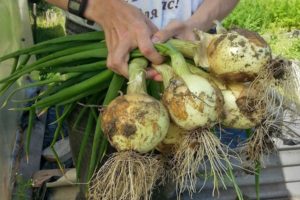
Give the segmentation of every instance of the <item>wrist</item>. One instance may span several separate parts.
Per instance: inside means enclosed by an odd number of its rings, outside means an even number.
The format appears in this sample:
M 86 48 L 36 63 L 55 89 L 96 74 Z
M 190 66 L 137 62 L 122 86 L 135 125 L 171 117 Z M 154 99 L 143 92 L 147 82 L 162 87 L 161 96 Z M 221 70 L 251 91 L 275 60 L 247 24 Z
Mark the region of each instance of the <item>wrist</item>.
M 94 20 L 93 13 L 94 13 L 93 8 L 94 0 L 88 0 L 85 11 L 83 14 L 85 18 L 92 20 Z
M 83 13 L 85 18 L 87 18 L 87 19 L 99 22 L 99 19 L 101 19 L 102 9 L 105 5 L 109 3 L 109 1 L 103 2 L 106 0 L 87 0 L 87 5 L 84 13 Z

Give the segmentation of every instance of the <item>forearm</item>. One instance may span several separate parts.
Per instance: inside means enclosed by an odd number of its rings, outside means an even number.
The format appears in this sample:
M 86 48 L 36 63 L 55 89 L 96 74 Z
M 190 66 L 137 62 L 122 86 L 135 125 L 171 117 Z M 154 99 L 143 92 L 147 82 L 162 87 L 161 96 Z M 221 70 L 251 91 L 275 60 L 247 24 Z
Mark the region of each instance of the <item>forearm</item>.
M 204 0 L 204 1 L 194 14 L 187 21 L 188 26 L 192 28 L 197 28 L 201 30 L 206 31 L 212 28 L 214 19 L 215 20 L 221 20 L 225 18 L 233 9 L 237 4 L 240 1 L 236 0 Z
M 64 10 L 67 10 L 68 4 L 68 0 L 46 0 L 47 2 Z
M 107 3 L 109 2 L 101 2 L 105 0 L 88 0 L 86 8 L 84 13 L 82 14 L 88 19 L 93 20 L 99 23 L 99 18 L 103 18 L 102 17 L 103 10 L 100 8 L 104 7 L 103 4 L 106 3 L 106 5 L 111 5 Z M 58 7 L 64 10 L 68 10 L 68 4 L 69 0 L 46 0 L 48 3 Z M 115 4 L 114 1 L 122 1 L 120 0 L 109 0 L 111 4 Z M 105 11 L 108 12 L 110 11 Z M 99 6 L 100 5 L 102 6 Z

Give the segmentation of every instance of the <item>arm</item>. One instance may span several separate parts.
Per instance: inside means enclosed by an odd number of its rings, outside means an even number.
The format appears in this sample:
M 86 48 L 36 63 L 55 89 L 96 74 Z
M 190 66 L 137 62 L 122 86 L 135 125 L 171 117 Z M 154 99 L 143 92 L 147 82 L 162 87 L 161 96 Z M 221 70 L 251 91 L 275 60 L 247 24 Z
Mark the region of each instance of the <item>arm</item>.
M 187 20 L 182 22 L 177 20 L 169 23 L 168 26 L 154 35 L 157 41 L 163 42 L 172 37 L 176 37 L 182 39 L 194 40 L 193 28 L 194 29 L 196 28 L 201 30 L 206 31 L 213 27 L 213 20 L 222 20 L 232 11 L 239 1 L 240 0 L 205 0 L 199 7 L 193 15 Z
M 94 21 L 102 27 L 105 33 L 106 40 L 108 51 L 107 66 L 117 73 L 127 77 L 128 75 L 128 68 L 129 52 L 138 47 L 144 56 L 154 63 L 159 64 L 163 61 L 163 57 L 156 51 L 151 40 L 153 34 L 159 30 L 156 27 L 140 10 L 124 1 L 125 0 L 89 0 L 84 15 L 86 18 Z M 67 11 L 68 0 L 47 0 L 48 2 L 61 8 Z
M 64 10 L 67 10 L 68 4 L 68 0 L 46 0 L 47 2 L 56 6 Z
M 236 0 L 204 0 L 204 1 L 191 18 L 189 18 L 186 22 L 188 27 L 197 28 L 204 31 L 208 31 L 213 25 L 213 21 L 215 20 L 219 20 L 219 21 L 225 18 L 233 9 L 237 4 L 240 1 Z

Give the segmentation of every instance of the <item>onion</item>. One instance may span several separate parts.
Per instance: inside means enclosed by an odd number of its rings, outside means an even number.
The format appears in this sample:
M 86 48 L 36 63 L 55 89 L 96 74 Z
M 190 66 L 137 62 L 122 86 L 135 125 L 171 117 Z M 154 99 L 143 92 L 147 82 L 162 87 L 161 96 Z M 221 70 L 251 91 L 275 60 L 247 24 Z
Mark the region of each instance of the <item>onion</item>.
M 92 182 L 90 193 L 90 199 L 105 199 L 122 200 L 129 199 L 136 200 L 145 199 L 150 199 L 151 195 L 151 190 L 153 186 L 163 173 L 163 164 L 159 161 L 158 157 L 146 155 L 141 155 L 138 153 L 145 153 L 152 150 L 163 140 L 167 133 L 169 125 L 169 119 L 168 112 L 160 102 L 152 97 L 148 96 L 146 92 L 145 69 L 147 65 L 147 61 L 141 58 L 138 58 L 131 61 L 129 65 L 129 81 L 126 95 L 117 98 L 109 104 L 102 114 L 102 128 L 104 133 L 107 137 L 111 145 L 116 148 L 119 152 L 114 154 L 100 169 L 96 174 Z
M 224 99 L 225 104 L 224 105 L 225 116 L 222 122 L 223 125 L 227 127 L 241 129 L 247 129 L 255 127 L 261 120 L 260 111 L 258 110 L 254 110 L 247 106 L 247 97 L 245 92 L 248 88 L 246 86 L 240 85 L 230 85 L 228 90 L 222 91 L 222 92 Z M 235 95 L 236 91 L 240 95 Z
M 262 107 L 257 108 L 259 107 L 251 105 L 251 101 L 253 105 L 253 98 L 257 96 L 257 91 L 252 87 L 245 83 L 236 83 L 226 84 L 220 80 L 212 76 L 208 73 L 192 65 L 189 65 L 189 69 L 194 73 L 205 77 L 215 83 L 221 91 L 222 95 L 224 99 L 223 112 L 224 115 L 221 122 L 224 126 L 229 128 L 246 129 L 253 128 L 260 123 L 264 115 L 265 111 Z
M 116 99 L 112 101 L 104 111 L 102 115 L 102 128 L 107 137 L 112 145 L 119 151 L 133 150 L 141 153 L 145 153 L 155 148 L 156 145 L 163 140 L 167 133 L 169 125 L 169 117 L 166 109 L 161 102 L 150 96 L 146 92 L 146 87 L 144 69 L 140 67 L 145 65 L 146 61 L 143 60 L 142 64 L 140 59 L 133 60 L 129 69 L 130 76 L 126 95 L 117 97 Z
M 166 64 L 154 66 L 157 71 L 162 75 L 164 84 L 165 90 L 162 96 L 162 100 L 168 111 L 174 123 L 184 130 L 182 138 L 174 151 L 174 157 L 172 161 L 174 177 L 177 187 L 178 194 L 187 189 L 191 194 L 196 191 L 197 174 L 200 167 L 205 164 L 205 172 L 204 179 L 212 175 L 214 183 L 214 191 L 218 191 L 219 183 L 226 187 L 224 175 L 228 175 L 227 169 L 232 168 L 227 156 L 227 151 L 224 151 L 223 146 L 215 135 L 211 132 L 214 125 L 219 123 L 223 115 L 222 111 L 223 103 L 223 98 L 221 92 L 212 81 L 201 76 L 191 73 L 183 56 L 176 50 L 170 46 L 161 44 L 161 46 L 156 46 L 160 51 L 171 57 L 171 67 Z M 224 161 L 227 164 L 227 168 L 220 164 Z
M 184 53 L 184 55 L 190 58 L 194 58 L 195 64 L 208 70 L 217 77 L 225 81 L 232 82 L 232 81 L 243 82 L 254 80 L 259 73 L 268 63 L 271 59 L 271 50 L 269 46 L 261 36 L 254 32 L 243 29 L 235 29 L 230 31 L 216 34 L 209 34 L 202 31 L 196 31 L 199 41 L 195 42 L 187 41 L 171 40 L 170 42 L 179 50 Z M 194 52 L 190 50 L 194 48 Z
M 113 147 L 114 147 L 119 151 L 133 150 L 142 153 L 148 152 L 155 148 L 156 145 L 163 140 L 167 132 L 169 124 L 169 120 L 167 111 L 159 101 L 145 94 L 126 94 L 128 95 L 121 96 L 117 98 L 107 107 L 103 113 L 102 122 L 102 126 L 103 130 Z
M 300 104 L 299 98 L 300 84 L 300 71 L 299 66 L 292 62 L 281 58 L 275 58 L 270 63 L 251 84 L 251 89 L 256 91 L 255 105 L 257 110 L 258 107 L 265 107 L 265 113 L 260 123 L 255 128 L 245 148 L 246 156 L 252 165 L 254 165 L 256 161 L 262 160 L 263 155 L 264 156 L 277 149 L 274 144 L 274 139 L 282 139 L 286 137 L 291 138 L 299 137 L 298 133 L 294 131 L 292 127 L 298 124 Z
M 256 80 L 254 81 L 253 85 L 262 85 L 262 91 L 268 91 L 261 97 L 266 98 L 267 94 L 268 95 L 278 99 L 278 95 L 282 100 L 282 107 L 291 108 L 291 104 L 297 109 L 292 110 L 299 116 L 300 106 L 300 98 L 299 94 L 300 90 L 300 65 L 293 61 L 287 60 L 283 58 L 278 57 L 273 59 L 264 71 L 264 72 L 260 74 Z M 273 101 L 273 99 L 269 98 L 269 101 Z
M 159 143 L 156 147 L 157 150 L 162 153 L 166 155 L 170 155 L 174 154 L 176 150 L 178 145 L 180 145 L 181 142 L 183 137 L 184 137 L 185 132 L 184 130 L 173 123 L 170 123 L 170 125 L 166 136 L 163 140 L 163 141 Z
M 221 124 L 228 128 L 247 129 L 251 132 L 251 137 L 244 146 L 245 156 L 247 159 L 247 163 L 256 162 L 264 152 L 268 152 L 273 149 L 272 141 L 270 131 L 279 119 L 273 116 L 278 112 L 275 101 L 268 101 L 266 93 L 267 93 L 262 86 L 260 81 L 256 81 L 250 85 L 245 83 L 225 83 L 200 69 L 192 65 L 189 65 L 190 70 L 194 73 L 211 79 L 221 90 L 224 100 L 224 115 Z
M 155 66 L 155 69 L 162 74 L 165 90 L 162 97 L 162 101 L 168 110 L 171 118 L 178 126 L 185 130 L 193 130 L 202 127 L 210 127 L 216 123 L 217 123 L 222 113 L 219 113 L 223 104 L 222 95 L 218 91 L 215 86 L 206 79 L 200 76 L 191 73 L 182 55 L 174 49 L 170 48 L 169 53 L 172 60 L 172 68 L 166 64 Z

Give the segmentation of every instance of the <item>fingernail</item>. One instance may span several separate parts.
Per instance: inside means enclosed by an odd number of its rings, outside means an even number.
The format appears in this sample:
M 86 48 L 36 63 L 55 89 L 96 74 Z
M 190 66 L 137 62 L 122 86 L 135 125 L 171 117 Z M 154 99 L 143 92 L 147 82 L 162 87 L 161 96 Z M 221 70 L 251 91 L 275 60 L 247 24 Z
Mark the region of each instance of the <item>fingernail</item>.
M 160 41 L 160 39 L 158 37 L 154 36 L 153 36 L 151 40 L 152 40 L 153 43 L 159 43 Z

